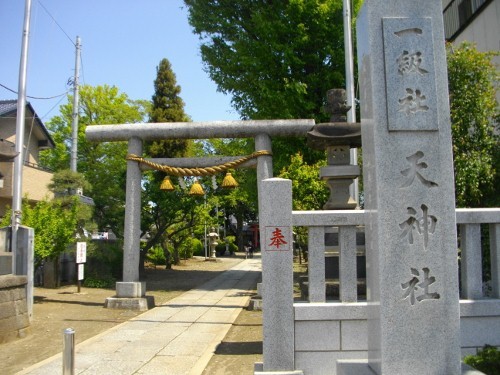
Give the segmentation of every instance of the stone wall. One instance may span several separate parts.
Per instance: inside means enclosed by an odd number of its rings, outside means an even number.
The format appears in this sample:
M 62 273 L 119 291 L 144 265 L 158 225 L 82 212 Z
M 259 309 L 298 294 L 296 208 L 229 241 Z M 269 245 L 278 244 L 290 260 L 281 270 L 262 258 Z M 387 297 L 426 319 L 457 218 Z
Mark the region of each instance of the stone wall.
M 29 319 L 27 305 L 26 290 L 28 281 L 26 276 L 4 275 L 0 277 L 0 343 L 4 343 L 15 339 L 24 337 L 29 332 Z
M 348 303 L 298 303 L 294 303 L 295 323 L 295 368 L 301 370 L 308 375 L 337 375 L 336 361 L 343 359 L 359 359 L 366 358 L 368 354 L 368 339 L 367 318 L 368 306 L 366 302 Z M 500 315 L 500 299 L 485 299 L 481 300 L 460 300 L 460 315 L 461 353 L 462 357 L 470 354 L 474 354 L 486 344 L 492 345 L 500 348 Z

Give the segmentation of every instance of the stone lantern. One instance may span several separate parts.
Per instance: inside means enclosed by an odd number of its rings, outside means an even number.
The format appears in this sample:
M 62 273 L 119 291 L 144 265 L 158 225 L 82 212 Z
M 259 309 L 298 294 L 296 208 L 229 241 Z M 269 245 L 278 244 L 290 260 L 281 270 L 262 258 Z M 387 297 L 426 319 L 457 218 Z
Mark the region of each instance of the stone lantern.
M 211 250 L 210 258 L 212 259 L 216 259 L 216 246 L 218 245 L 218 241 L 219 236 L 216 232 L 214 226 L 213 228 L 212 226 L 211 231 L 208 235 L 209 240 L 210 252 Z
M 308 145 L 313 148 L 327 151 L 327 166 L 321 168 L 320 173 L 320 178 L 325 180 L 330 190 L 330 196 L 323 209 L 330 210 L 354 209 L 358 207 L 358 198 L 351 195 L 350 188 L 354 181 L 360 174 L 359 166 L 351 159 L 350 152 L 350 148 L 356 148 L 361 146 L 361 128 L 359 123 L 350 123 L 346 122 L 346 115 L 351 107 L 346 104 L 346 94 L 344 89 L 332 89 L 327 92 L 327 103 L 324 109 L 331 115 L 330 122 L 317 124 L 313 128 L 308 134 Z

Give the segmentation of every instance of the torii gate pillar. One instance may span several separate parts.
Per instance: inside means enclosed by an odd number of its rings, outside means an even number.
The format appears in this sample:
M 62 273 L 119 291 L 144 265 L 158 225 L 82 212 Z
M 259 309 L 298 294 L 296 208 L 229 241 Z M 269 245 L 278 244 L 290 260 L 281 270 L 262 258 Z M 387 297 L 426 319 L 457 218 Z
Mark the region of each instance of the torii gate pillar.
M 123 282 L 116 282 L 116 295 L 112 297 L 107 298 L 105 304 L 105 308 L 125 308 L 144 311 L 154 307 L 154 296 L 145 296 L 146 290 L 146 282 L 139 282 L 140 240 L 141 200 L 141 178 L 142 174 L 138 163 L 134 161 L 127 161 L 126 190 L 126 200 L 124 229 Z M 128 142 L 128 154 L 142 155 L 143 148 L 142 139 L 135 137 L 131 137 Z

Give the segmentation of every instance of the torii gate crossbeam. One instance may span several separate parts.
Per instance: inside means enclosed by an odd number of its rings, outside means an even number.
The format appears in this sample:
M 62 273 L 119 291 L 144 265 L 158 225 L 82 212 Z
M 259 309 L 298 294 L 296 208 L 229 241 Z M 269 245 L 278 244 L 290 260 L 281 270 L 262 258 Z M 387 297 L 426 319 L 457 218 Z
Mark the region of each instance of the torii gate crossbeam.
M 256 151 L 272 151 L 271 144 L 271 136 L 305 137 L 307 132 L 315 125 L 315 121 L 311 119 L 290 120 L 213 121 L 209 122 L 169 123 L 150 123 L 107 125 L 95 125 L 86 127 L 86 136 L 89 141 L 105 142 L 128 141 L 128 154 L 143 155 L 143 141 L 150 140 L 179 139 L 245 138 L 254 138 Z M 124 236 L 123 281 L 116 283 L 116 296 L 107 298 L 105 306 L 111 308 L 129 308 L 141 310 L 145 310 L 152 305 L 152 299 L 146 297 L 146 284 L 139 281 L 139 259 L 141 208 L 141 167 L 136 161 L 127 161 L 126 202 L 125 211 Z M 261 181 L 273 177 L 272 166 L 272 156 L 268 155 L 258 156 L 257 167 L 258 195 L 261 191 Z M 262 212 L 259 200 L 259 213 Z

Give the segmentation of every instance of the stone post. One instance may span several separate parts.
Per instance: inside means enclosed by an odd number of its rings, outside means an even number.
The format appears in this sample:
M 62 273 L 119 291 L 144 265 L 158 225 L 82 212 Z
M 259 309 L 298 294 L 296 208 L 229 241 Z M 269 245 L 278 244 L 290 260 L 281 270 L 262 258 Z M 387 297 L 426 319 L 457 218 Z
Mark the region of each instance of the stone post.
M 279 371 L 279 374 L 302 374 L 294 371 L 294 330 L 293 291 L 293 246 L 292 223 L 292 186 L 290 180 L 271 178 L 261 182 L 262 191 L 259 196 L 260 206 L 260 216 L 259 214 L 261 245 L 262 267 L 263 327 L 263 366 L 255 374 L 263 373 L 268 374 Z
M 360 13 L 357 24 L 358 56 L 361 88 L 362 128 L 366 222 L 366 242 L 368 290 L 368 365 L 376 374 L 393 375 L 441 374 L 452 375 L 461 373 L 460 350 L 458 278 L 454 189 L 446 62 L 442 15 L 442 2 L 438 0 L 419 1 L 411 0 L 366 0 Z M 344 370 L 340 363 L 338 374 L 362 373 Z

